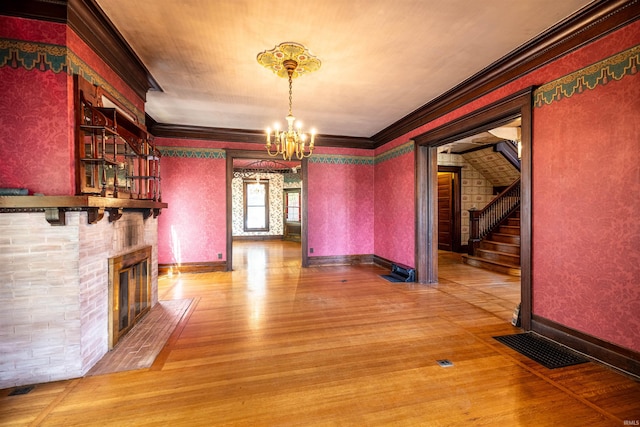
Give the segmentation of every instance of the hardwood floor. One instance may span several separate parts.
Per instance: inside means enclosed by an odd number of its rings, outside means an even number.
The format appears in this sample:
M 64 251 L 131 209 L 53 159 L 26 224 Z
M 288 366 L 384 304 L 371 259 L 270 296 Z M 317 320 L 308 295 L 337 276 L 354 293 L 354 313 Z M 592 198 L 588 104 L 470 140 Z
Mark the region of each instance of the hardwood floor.
M 640 383 L 595 362 L 550 371 L 494 340 L 491 336 L 519 332 L 509 322 L 514 306 L 519 300 L 519 278 L 479 270 L 460 263 L 458 254 L 440 254 L 440 284 L 431 286 L 388 282 L 378 276 L 388 271 L 373 265 L 300 268 L 300 246 L 294 242 L 234 242 L 234 272 L 166 276 L 160 279 L 160 299 L 195 299 L 151 368 L 42 384 L 26 395 L 8 396 L 9 390 L 0 390 L 0 425 L 110 425 L 233 426 L 348 425 L 362 426 L 395 425 L 447 426 L 460 425 L 515 426 L 619 426 L 640 421 Z M 454 366 L 442 368 L 435 361 L 448 358 Z

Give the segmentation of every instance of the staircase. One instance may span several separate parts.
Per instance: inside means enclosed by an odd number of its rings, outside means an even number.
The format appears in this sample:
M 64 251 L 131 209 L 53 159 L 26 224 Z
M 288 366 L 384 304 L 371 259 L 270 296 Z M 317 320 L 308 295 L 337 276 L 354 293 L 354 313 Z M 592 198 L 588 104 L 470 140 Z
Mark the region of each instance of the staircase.
M 479 242 L 474 255 L 462 255 L 463 261 L 467 264 L 485 269 L 515 276 L 521 276 L 520 263 L 520 211 L 517 209 L 501 222 L 499 226 L 492 231 Z

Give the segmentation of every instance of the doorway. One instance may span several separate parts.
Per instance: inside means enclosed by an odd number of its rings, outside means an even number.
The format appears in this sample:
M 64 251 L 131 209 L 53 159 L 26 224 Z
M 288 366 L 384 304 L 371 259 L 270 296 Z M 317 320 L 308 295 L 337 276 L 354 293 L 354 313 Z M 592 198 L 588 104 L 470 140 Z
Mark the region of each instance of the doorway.
M 230 150 L 226 150 L 226 251 L 227 255 L 226 260 L 226 271 L 233 271 L 233 242 L 234 238 L 233 231 L 234 224 L 233 213 L 233 204 L 234 160 L 243 161 L 258 161 L 262 160 L 267 161 L 275 159 L 262 151 Z M 300 241 L 301 263 L 302 267 L 308 267 L 307 242 L 307 229 L 306 225 L 307 219 L 307 159 L 303 158 L 302 160 L 296 161 L 301 178 L 300 205 L 301 203 L 300 216 Z
M 438 249 L 441 250 L 455 252 L 460 252 L 461 244 L 461 231 L 460 216 L 461 192 L 460 167 L 444 166 L 438 165 L 437 184 L 438 216 L 437 231 L 438 229 Z
M 521 244 L 521 277 L 520 282 L 522 327 L 526 330 L 531 329 L 531 213 L 532 209 L 531 190 L 531 147 L 532 89 L 528 88 L 488 106 L 480 111 L 469 114 L 430 131 L 415 138 L 416 188 L 416 264 L 417 281 L 426 284 L 438 282 L 438 248 L 437 225 L 438 212 L 437 201 L 437 155 L 438 147 L 500 126 L 520 117 L 521 123 L 521 224 L 520 230 Z

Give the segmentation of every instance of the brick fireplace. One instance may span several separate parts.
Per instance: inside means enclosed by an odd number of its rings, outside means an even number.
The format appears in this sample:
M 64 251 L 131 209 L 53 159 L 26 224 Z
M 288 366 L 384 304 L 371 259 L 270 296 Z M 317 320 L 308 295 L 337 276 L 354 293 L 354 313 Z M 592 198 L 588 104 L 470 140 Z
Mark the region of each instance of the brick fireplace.
M 105 218 L 94 222 L 88 219 L 89 211 L 65 211 L 64 225 L 56 226 L 49 223 L 43 212 L 20 212 L 0 213 L 0 306 L 0 389 L 82 376 L 109 351 L 109 260 L 146 250 L 149 251 L 148 273 L 150 277 L 150 306 L 158 302 L 157 279 L 157 218 L 134 210 L 126 211 L 112 221 Z

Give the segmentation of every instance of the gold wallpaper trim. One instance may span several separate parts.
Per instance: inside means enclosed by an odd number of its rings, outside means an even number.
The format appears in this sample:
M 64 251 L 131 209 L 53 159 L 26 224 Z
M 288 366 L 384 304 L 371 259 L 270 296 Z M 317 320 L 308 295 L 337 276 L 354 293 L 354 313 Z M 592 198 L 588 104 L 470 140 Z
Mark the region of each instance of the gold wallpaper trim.
M 603 86 L 613 81 L 618 81 L 629 75 L 635 75 L 638 71 L 640 60 L 640 44 L 603 60 L 545 84 L 534 91 L 534 106 L 539 108 L 583 92 L 586 90 L 592 90 L 599 86 Z
M 57 74 L 63 72 L 69 75 L 78 74 L 90 82 L 101 87 L 136 115 L 140 123 L 145 123 L 145 114 L 110 84 L 97 72 L 81 59 L 72 50 L 65 46 L 42 43 L 8 39 L 0 39 L 0 67 L 23 68 L 30 71 L 35 70 L 43 72 L 50 71 Z

